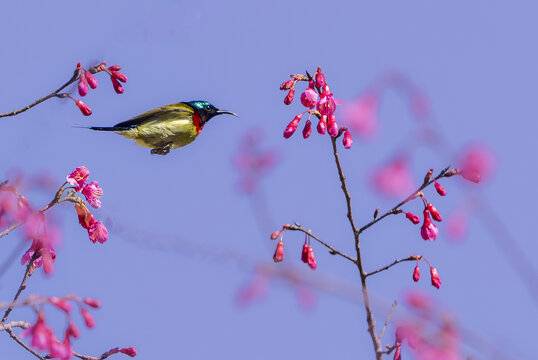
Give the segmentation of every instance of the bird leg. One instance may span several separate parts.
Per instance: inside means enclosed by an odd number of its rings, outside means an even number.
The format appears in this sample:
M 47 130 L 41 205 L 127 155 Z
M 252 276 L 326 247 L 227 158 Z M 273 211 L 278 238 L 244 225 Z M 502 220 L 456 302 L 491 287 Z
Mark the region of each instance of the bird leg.
M 168 143 L 162 147 L 158 148 L 151 149 L 151 154 L 165 155 L 169 153 L 170 151 L 170 147 L 171 143 Z

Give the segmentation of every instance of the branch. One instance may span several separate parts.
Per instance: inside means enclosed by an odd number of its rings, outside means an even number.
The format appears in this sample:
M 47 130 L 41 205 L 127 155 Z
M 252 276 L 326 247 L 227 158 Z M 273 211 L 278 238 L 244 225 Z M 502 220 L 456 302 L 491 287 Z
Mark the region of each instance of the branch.
M 339 255 L 354 263 L 356 263 L 356 259 L 355 259 L 348 255 L 336 249 L 327 243 L 323 241 L 313 234 L 310 229 L 308 230 L 304 229 L 302 226 L 297 223 L 294 224 L 296 225 L 287 225 L 285 228 L 288 230 L 296 231 L 300 231 L 308 235 L 329 249 L 329 252 L 333 255 Z
M 386 320 L 383 327 L 378 336 L 380 340 L 380 342 L 382 338 L 386 329 L 387 328 L 396 306 L 397 306 L 397 302 L 396 299 L 392 305 Z
M 5 323 L 11 311 L 13 310 L 18 299 L 23 290 L 26 289 L 26 283 L 32 274 L 35 269 L 33 265 L 35 260 L 41 255 L 37 251 L 32 257 L 27 265 L 26 270 L 20 285 L 10 305 L 5 312 L 3 317 L 1 321 L 0 320 L 0 325 Z
M 381 216 L 373 220 L 359 229 L 359 234 L 387 216 L 393 214 L 397 214 L 400 207 L 417 197 L 420 192 L 424 189 L 435 182 L 431 179 L 428 181 L 424 182 L 422 186 L 421 186 L 409 196 L 394 207 Z M 452 176 L 453 174 L 447 176 L 448 170 L 451 168 L 448 166 L 439 173 L 435 179 L 436 180 L 445 177 Z
M 5 330 L 10 336 L 13 340 L 14 340 L 25 349 L 36 357 L 41 360 L 46 360 L 46 358 L 37 353 L 37 352 L 27 345 L 17 336 L 16 336 L 11 328 L 6 328 Z
M 11 329 L 15 327 L 19 327 L 23 329 L 26 329 L 32 325 L 28 322 L 24 321 L 13 321 L 11 322 L 6 324 L 0 323 L 0 331 L 6 331 L 7 329 Z
M 386 266 L 365 274 L 364 276 L 367 277 L 375 274 L 388 269 L 393 266 L 399 263 L 407 261 L 412 261 L 419 260 L 423 257 L 419 255 L 413 255 L 406 258 L 400 259 L 395 260 L 394 262 Z

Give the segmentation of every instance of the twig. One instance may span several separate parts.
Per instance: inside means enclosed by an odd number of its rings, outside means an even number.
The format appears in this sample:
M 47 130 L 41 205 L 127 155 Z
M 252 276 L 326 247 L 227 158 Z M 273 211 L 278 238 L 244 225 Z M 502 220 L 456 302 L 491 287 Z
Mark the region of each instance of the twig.
M 365 272 L 363 268 L 360 247 L 360 242 L 359 237 L 360 233 L 357 229 L 353 217 L 351 207 L 351 196 L 348 190 L 344 175 L 339 158 L 335 138 L 331 136 L 334 157 L 338 172 L 342 190 L 346 199 L 347 211 L 347 216 L 353 232 L 357 256 L 356 264 L 360 274 L 362 291 L 365 309 L 367 316 L 368 331 L 372 340 L 376 356 L 376 360 L 382 360 L 382 348 L 380 340 L 377 336 L 375 328 L 375 320 L 370 302 L 366 281 Z
M 39 359 L 44 360 L 46 360 L 46 358 L 37 353 L 37 352 L 23 342 L 19 337 L 15 335 L 11 328 L 6 328 L 5 330 L 10 336 L 13 340 L 14 340 L 25 349 Z
M 316 236 L 309 230 L 304 229 L 301 225 L 300 225 L 296 223 L 294 225 L 290 225 L 286 226 L 286 229 L 289 230 L 296 231 L 300 231 L 308 235 L 312 238 L 319 242 L 321 244 L 328 248 L 331 254 L 336 254 L 341 256 L 354 263 L 356 263 L 356 259 L 355 259 L 348 255 L 336 249 Z
M 418 255 L 413 255 L 406 258 L 400 259 L 395 260 L 394 262 L 388 265 L 371 272 L 365 274 L 364 276 L 367 277 L 375 274 L 388 269 L 393 266 L 397 264 L 402 262 L 409 261 L 419 260 L 423 257 Z
M 21 113 L 26 111 L 39 104 L 51 98 L 58 96 L 61 91 L 79 79 L 79 72 L 78 67 L 74 72 L 71 78 L 63 85 L 53 92 L 37 100 L 23 108 L 6 113 L 1 113 L 0 118 L 3 117 L 14 116 Z
M 397 306 L 397 301 L 395 300 L 391 307 L 391 308 L 385 322 L 383 327 L 378 336 L 380 340 L 380 342 L 382 338 L 386 329 L 387 329 L 389 323 L 394 311 L 396 306 Z
M 24 321 L 13 321 L 6 324 L 0 323 L 0 331 L 4 331 L 7 329 L 11 329 L 15 327 L 19 327 L 25 329 L 26 329 L 32 325 L 28 322 Z
M 370 227 L 376 223 L 389 215 L 397 213 L 397 210 L 403 205 L 417 197 L 420 192 L 424 189 L 435 182 L 432 178 L 431 180 L 423 183 L 420 187 L 404 200 L 391 209 L 381 216 L 373 220 L 369 223 L 365 225 L 358 230 L 359 234 Z M 436 180 L 440 179 L 440 178 L 444 177 L 450 168 L 450 166 L 448 166 L 439 173 L 435 179 Z
M 20 285 L 10 305 L 5 312 L 0 324 L 5 324 L 6 321 L 9 315 L 14 308 L 17 301 L 20 295 L 25 288 L 26 290 L 26 283 L 32 274 L 34 270 L 34 261 L 40 256 L 37 251 L 32 257 L 27 265 L 26 270 Z

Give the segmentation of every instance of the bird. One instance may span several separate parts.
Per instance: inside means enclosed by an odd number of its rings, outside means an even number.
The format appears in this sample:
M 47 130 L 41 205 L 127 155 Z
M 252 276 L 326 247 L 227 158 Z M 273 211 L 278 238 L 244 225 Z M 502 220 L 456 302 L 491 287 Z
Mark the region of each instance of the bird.
M 208 121 L 212 118 L 217 115 L 227 114 L 237 116 L 235 113 L 227 110 L 220 110 L 207 101 L 199 100 L 194 101 L 181 102 L 160 107 L 145 112 L 126 121 L 122 122 L 110 127 L 88 127 L 89 129 L 97 131 L 111 131 L 130 139 L 134 139 L 136 144 L 144 147 L 151 148 L 151 154 L 165 155 L 169 153 L 171 149 L 179 148 L 189 144 L 195 140 Z

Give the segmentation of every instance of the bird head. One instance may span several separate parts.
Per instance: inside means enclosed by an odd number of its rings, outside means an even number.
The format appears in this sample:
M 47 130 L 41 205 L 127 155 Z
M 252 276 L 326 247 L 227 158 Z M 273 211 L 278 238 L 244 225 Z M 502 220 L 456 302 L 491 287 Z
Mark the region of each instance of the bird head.
M 220 110 L 215 107 L 207 101 L 203 101 L 197 100 L 199 101 L 195 101 L 187 102 L 187 104 L 193 108 L 197 112 L 200 117 L 201 121 L 200 122 L 200 126 L 204 126 L 206 122 L 210 120 L 213 117 L 217 115 L 226 114 L 237 116 L 236 114 L 230 111 L 224 110 Z

